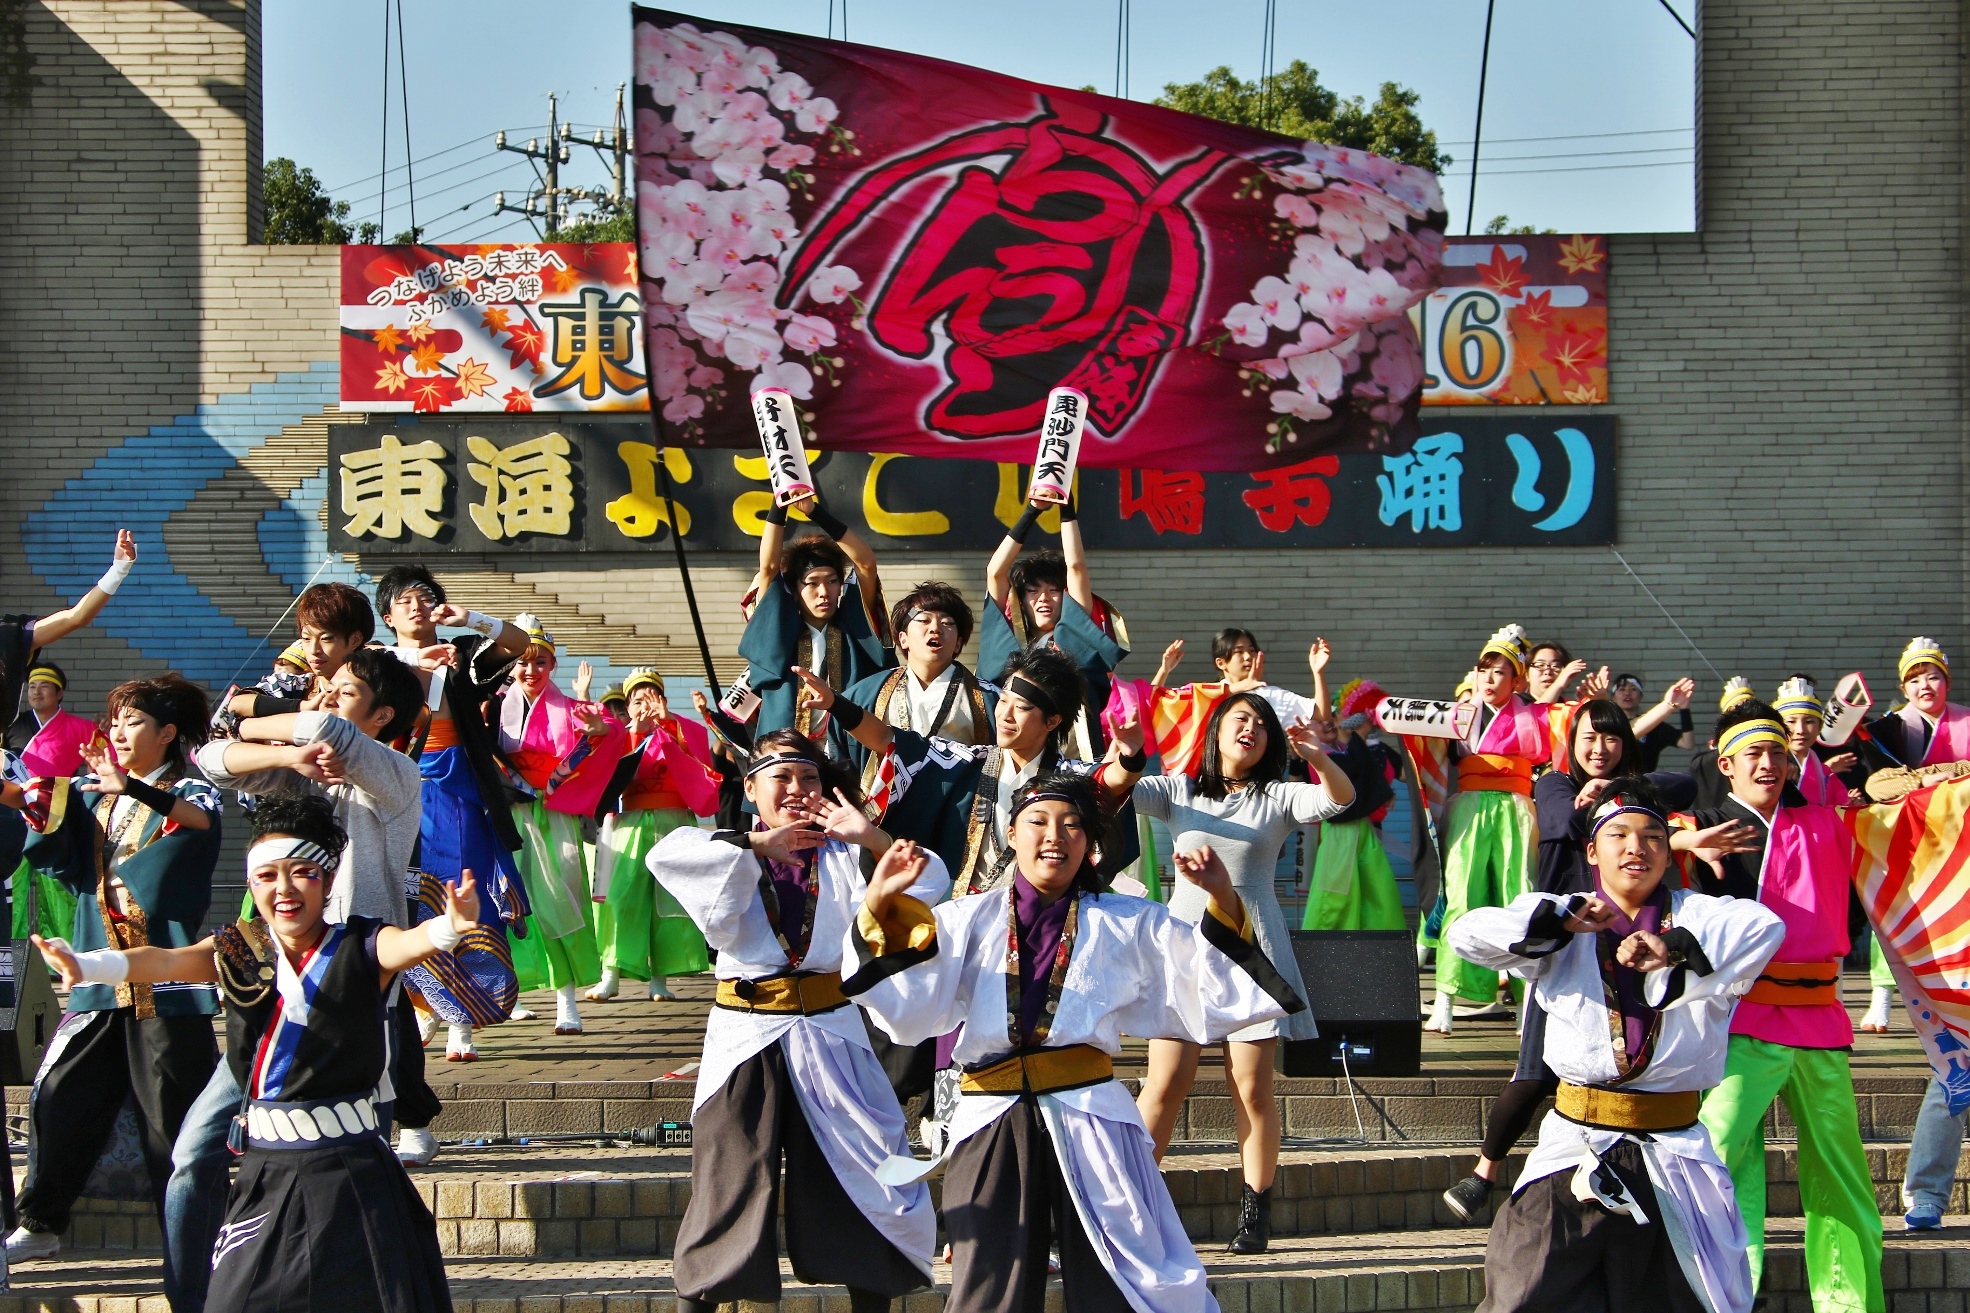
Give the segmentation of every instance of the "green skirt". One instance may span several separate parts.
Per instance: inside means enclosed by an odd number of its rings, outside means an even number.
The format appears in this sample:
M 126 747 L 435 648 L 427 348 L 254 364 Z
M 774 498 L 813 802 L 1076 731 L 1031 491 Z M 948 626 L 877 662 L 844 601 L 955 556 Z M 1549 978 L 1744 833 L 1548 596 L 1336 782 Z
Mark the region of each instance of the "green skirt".
M 1364 819 L 1340 823 L 1329 822 L 1322 825 L 1301 929 L 1306 930 L 1402 930 L 1406 928 L 1401 899 L 1392 868 L 1373 822 Z
M 601 981 L 601 962 L 594 931 L 590 923 L 588 885 L 579 818 L 547 809 L 538 798 L 513 806 L 514 817 L 522 837 L 521 849 L 515 854 L 532 910 L 525 920 L 526 935 L 509 939 L 520 990 L 590 985 Z
M 1475 907 L 1503 907 L 1531 888 L 1537 832 L 1536 815 L 1530 797 L 1510 792 L 1486 790 L 1457 793 L 1449 808 L 1443 878 L 1445 905 L 1443 933 L 1437 952 L 1437 990 L 1485 1005 L 1497 999 L 1498 973 L 1464 961 L 1448 948 L 1448 932 L 1462 914 Z
M 647 855 L 664 834 L 696 823 L 690 812 L 680 809 L 646 809 L 619 814 L 606 822 L 596 847 L 596 888 L 607 892 L 602 900 L 591 903 L 602 965 L 636 981 L 705 972 L 711 966 L 705 938 L 674 898 L 657 883 L 646 864 Z

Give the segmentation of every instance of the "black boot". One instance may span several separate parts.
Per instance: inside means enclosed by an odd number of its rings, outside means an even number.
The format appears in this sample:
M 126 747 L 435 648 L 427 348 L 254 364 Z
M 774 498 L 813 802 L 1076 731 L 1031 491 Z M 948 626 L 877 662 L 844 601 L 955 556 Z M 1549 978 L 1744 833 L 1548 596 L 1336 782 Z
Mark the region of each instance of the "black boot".
M 1248 1184 L 1242 1187 L 1238 1230 L 1227 1246 L 1228 1252 L 1239 1254 L 1253 1254 L 1265 1252 L 1268 1248 L 1270 1235 L 1270 1189 L 1262 1192 L 1253 1190 Z

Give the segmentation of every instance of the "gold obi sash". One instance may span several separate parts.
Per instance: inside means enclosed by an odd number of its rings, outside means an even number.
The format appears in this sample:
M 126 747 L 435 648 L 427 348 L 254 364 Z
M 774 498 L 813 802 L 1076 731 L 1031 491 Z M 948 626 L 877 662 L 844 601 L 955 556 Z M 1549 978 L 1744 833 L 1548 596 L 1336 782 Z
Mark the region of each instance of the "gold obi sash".
M 757 980 L 721 979 L 717 982 L 716 1004 L 720 1007 L 732 1010 L 760 1013 L 816 1015 L 847 1006 L 848 1000 L 842 991 L 842 979 L 838 971 Z
M 1631 1091 L 1584 1086 L 1561 1081 L 1556 1097 L 1556 1110 L 1571 1121 L 1600 1128 L 1624 1131 L 1664 1131 L 1684 1129 L 1696 1123 L 1701 1105 L 1701 1091 L 1651 1092 Z
M 1109 1055 L 1088 1045 L 1080 1044 L 1015 1052 L 1002 1059 L 961 1075 L 960 1090 L 967 1094 L 1043 1094 L 1095 1085 L 1113 1079 L 1113 1063 Z

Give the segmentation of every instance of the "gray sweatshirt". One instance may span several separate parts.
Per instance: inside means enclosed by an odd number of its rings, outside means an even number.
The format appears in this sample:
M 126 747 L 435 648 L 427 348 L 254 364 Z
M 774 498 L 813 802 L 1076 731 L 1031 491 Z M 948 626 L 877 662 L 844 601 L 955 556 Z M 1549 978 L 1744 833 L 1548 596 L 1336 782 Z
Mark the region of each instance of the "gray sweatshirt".
M 260 796 L 327 795 L 349 839 L 327 899 L 325 919 L 339 923 L 351 915 L 371 917 L 402 928 L 408 922 L 404 881 L 419 833 L 421 781 L 417 761 L 362 733 L 356 724 L 324 712 L 301 712 L 296 717 L 296 745 L 327 742 L 340 757 L 347 783 L 327 787 L 285 768 L 236 774 L 225 769 L 225 754 L 233 742 L 219 739 L 203 746 L 196 755 L 199 767 L 214 785 Z

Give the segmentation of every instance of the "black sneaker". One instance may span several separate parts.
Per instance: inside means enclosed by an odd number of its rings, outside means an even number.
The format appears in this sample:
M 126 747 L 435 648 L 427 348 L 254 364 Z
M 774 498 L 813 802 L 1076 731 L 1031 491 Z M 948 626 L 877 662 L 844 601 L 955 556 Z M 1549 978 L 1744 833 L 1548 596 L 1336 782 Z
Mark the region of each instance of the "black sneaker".
M 1265 1252 L 1269 1246 L 1270 1226 L 1270 1189 L 1259 1193 L 1246 1184 L 1242 1189 L 1238 1230 L 1227 1246 L 1228 1252 L 1236 1254 L 1255 1254 Z
M 1493 1187 L 1492 1183 L 1476 1175 L 1470 1175 L 1443 1193 L 1442 1199 L 1455 1216 L 1465 1225 L 1477 1225 L 1479 1213 L 1488 1200 Z

